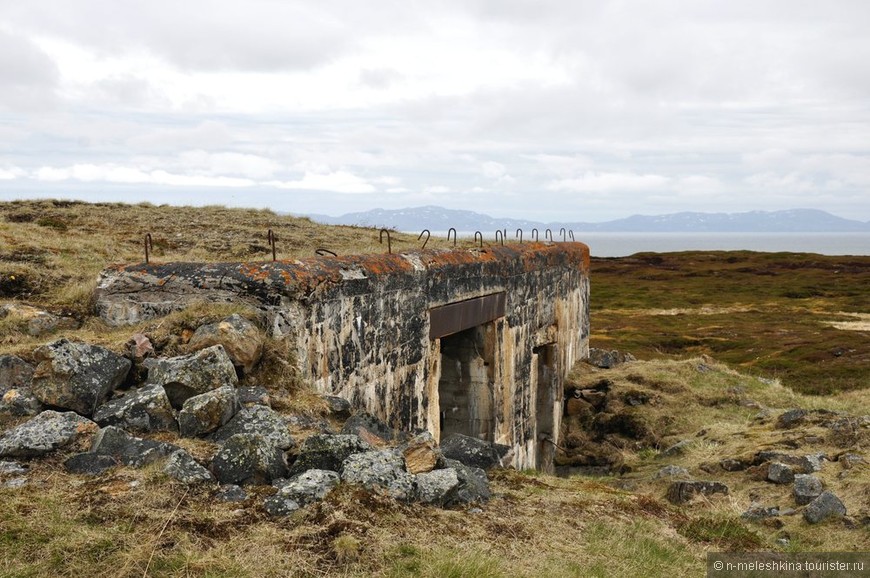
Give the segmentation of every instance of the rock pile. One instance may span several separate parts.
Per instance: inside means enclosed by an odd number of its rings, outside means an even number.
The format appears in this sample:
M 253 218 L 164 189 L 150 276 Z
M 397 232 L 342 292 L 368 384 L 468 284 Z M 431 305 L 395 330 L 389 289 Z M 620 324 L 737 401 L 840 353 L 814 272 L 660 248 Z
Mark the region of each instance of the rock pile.
M 505 448 L 463 436 L 452 436 L 439 448 L 428 432 L 396 432 L 369 413 L 352 413 L 348 401 L 331 396 L 324 399 L 331 410 L 332 424 L 319 424 L 321 431 L 297 443 L 290 426 L 307 421 L 303 416 L 285 416 L 271 408 L 268 392 L 262 387 L 239 387 L 239 377 L 252 371 L 261 356 L 263 341 L 258 329 L 246 319 L 234 315 L 224 321 L 200 327 L 190 340 L 192 353 L 175 357 L 158 357 L 144 335 L 133 336 L 126 357 L 101 347 L 60 339 L 37 348 L 34 353 L 35 367 L 15 356 L 0 356 L 0 418 L 19 423 L 0 433 L 0 458 L 33 459 L 55 451 L 65 453 L 64 468 L 71 473 L 96 477 L 116 467 L 138 468 L 161 461 L 165 475 L 184 484 L 213 484 L 218 500 L 246 500 L 245 486 L 272 486 L 275 493 L 264 500 L 263 507 L 271 515 L 287 515 L 327 495 L 337 484 L 353 484 L 394 499 L 445 507 L 486 501 L 490 496 L 486 468 L 497 466 Z M 171 439 L 195 438 L 212 445 L 211 457 L 198 460 Z M 26 483 L 27 466 L 14 461 L 1 461 L 3 478 L 14 475 L 17 486 Z M 118 387 L 134 382 L 127 392 Z

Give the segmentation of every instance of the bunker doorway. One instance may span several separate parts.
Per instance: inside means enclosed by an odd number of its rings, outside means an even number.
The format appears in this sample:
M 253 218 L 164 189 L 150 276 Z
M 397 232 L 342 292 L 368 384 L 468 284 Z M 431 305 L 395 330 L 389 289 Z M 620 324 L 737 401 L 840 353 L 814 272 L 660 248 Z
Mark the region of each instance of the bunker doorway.
M 441 373 L 438 386 L 439 396 L 440 431 L 441 439 L 452 433 L 458 433 L 492 442 L 494 438 L 492 359 L 492 348 L 487 346 L 487 333 L 493 330 L 492 323 L 471 328 L 441 338 Z
M 536 460 L 536 469 L 553 474 L 556 445 L 558 438 L 557 425 L 561 420 L 562 387 L 559 378 L 557 348 L 556 344 L 549 344 L 533 348 L 533 374 L 536 379 L 535 410 L 535 424 L 537 445 Z

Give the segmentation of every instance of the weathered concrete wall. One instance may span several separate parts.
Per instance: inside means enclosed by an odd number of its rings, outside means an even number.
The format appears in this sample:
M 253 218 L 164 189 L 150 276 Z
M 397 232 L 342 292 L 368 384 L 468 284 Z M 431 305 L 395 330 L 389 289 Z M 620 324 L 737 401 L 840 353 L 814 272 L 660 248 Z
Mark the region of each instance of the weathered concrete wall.
M 273 336 L 288 336 L 296 342 L 300 370 L 321 392 L 338 395 L 403 429 L 425 428 L 439 438 L 441 421 L 439 397 L 442 363 L 441 342 L 448 337 L 430 339 L 430 309 L 504 291 L 504 315 L 480 326 L 484 349 L 476 363 L 484 362 L 474 383 L 482 383 L 491 390 L 472 392 L 492 410 L 490 440 L 513 447 L 513 466 L 548 468 L 550 442 L 538 439 L 549 435 L 557 443 L 558 428 L 538 432 L 537 423 L 560 423 L 562 402 L 562 380 L 576 360 L 588 352 L 589 251 L 583 243 L 538 243 L 454 251 L 425 251 L 401 254 L 309 259 L 291 262 L 198 264 L 186 263 L 139 265 L 106 270 L 97 291 L 97 311 L 108 323 L 129 323 L 161 315 L 200 300 L 242 302 L 266 311 Z M 545 419 L 537 419 L 541 412 L 550 412 Z

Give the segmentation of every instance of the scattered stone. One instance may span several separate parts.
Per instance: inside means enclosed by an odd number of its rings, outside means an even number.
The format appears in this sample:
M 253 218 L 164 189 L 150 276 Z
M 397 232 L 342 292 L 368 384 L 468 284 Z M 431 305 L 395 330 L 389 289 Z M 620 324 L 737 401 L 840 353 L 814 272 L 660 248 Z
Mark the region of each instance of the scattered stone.
M 381 445 L 393 439 L 394 435 L 393 430 L 381 420 L 374 416 L 365 412 L 352 415 L 345 423 L 341 431 L 342 434 L 351 434 L 356 435 L 365 441 L 376 446 Z
M 848 453 L 840 456 L 838 461 L 844 469 L 851 469 L 859 465 L 867 463 L 866 461 L 862 456 L 857 454 Z
M 175 414 L 163 387 L 155 384 L 146 385 L 119 398 L 110 401 L 98 407 L 94 413 L 94 421 L 103 426 L 115 425 L 125 429 L 145 432 L 160 431 L 177 431 L 178 427 L 175 418 Z
M 237 397 L 241 406 L 246 407 L 257 405 L 265 406 L 271 408 L 271 399 L 267 389 L 261 386 L 237 387 Z
M 119 465 L 119 462 L 113 456 L 88 452 L 72 455 L 63 462 L 63 466 L 69 473 L 95 476 L 100 475 L 110 469 Z
M 141 333 L 134 333 L 127 343 L 129 350 L 130 356 L 134 363 L 141 364 L 145 359 L 153 356 L 155 352 L 154 348 L 149 338 L 145 335 Z
M 631 353 L 622 353 L 616 350 L 607 351 L 602 349 L 594 348 L 590 348 L 589 352 L 589 356 L 586 361 L 590 364 L 599 368 L 608 369 L 624 363 L 635 361 L 637 360 Z
M 671 457 L 680 455 L 684 454 L 687 450 L 692 445 L 693 441 L 691 440 L 682 440 L 666 448 L 661 454 L 661 456 L 666 457 Z
M 689 477 L 689 473 L 686 468 L 674 465 L 667 465 L 658 470 L 654 475 L 654 479 L 660 479 L 668 477 Z
M 798 505 L 804 505 L 808 504 L 818 497 L 825 490 L 821 480 L 815 476 L 804 474 L 799 474 L 794 477 L 793 497 Z
M 276 494 L 269 497 L 264 500 L 264 508 L 267 513 L 274 517 L 282 517 L 290 515 L 299 510 L 301 506 L 297 502 L 290 498 L 285 497 L 279 494 Z
M 95 437 L 91 449 L 92 453 L 112 456 L 125 465 L 137 468 L 144 466 L 166 457 L 180 448 L 172 444 L 134 437 L 116 426 L 109 426 L 100 430 Z
M 404 461 L 400 453 L 391 449 L 375 450 L 351 455 L 342 463 L 341 478 L 344 482 L 361 485 L 367 489 L 384 494 L 400 501 L 412 501 L 416 495 L 416 483 L 413 475 L 407 473 L 404 469 Z
M 455 460 L 449 459 L 443 459 L 442 462 L 444 469 L 451 469 L 455 471 L 459 480 L 459 487 L 448 499 L 444 505 L 448 507 L 459 504 L 480 503 L 488 501 L 491 496 L 488 479 L 485 471 L 479 468 L 465 465 Z
M 404 447 L 402 451 L 405 462 L 405 470 L 412 474 L 419 474 L 432 471 L 436 466 L 441 455 L 431 434 L 427 431 L 412 438 Z
M 322 397 L 329 407 L 330 413 L 334 416 L 341 419 L 346 419 L 351 416 L 352 406 L 350 402 L 342 397 L 327 395 Z
M 33 352 L 38 364 L 33 376 L 31 388 L 35 396 L 44 404 L 55 407 L 72 410 L 82 415 L 91 416 L 95 410 L 117 386 L 123 382 L 131 366 L 131 361 L 107 349 L 97 346 L 62 339 L 38 348 Z
M 741 514 L 741 518 L 745 519 L 752 522 L 758 522 L 768 518 L 782 516 L 779 508 L 775 506 L 770 507 L 752 506 L 748 510 Z
M 593 389 L 584 389 L 579 391 L 581 398 L 589 403 L 597 409 L 601 409 L 604 405 L 606 401 L 606 392 Z
M 221 486 L 215 495 L 215 499 L 220 501 L 233 503 L 245 501 L 248 497 L 244 489 L 237 485 L 233 484 L 226 484 Z
M 222 345 L 234 365 L 242 370 L 244 374 L 249 374 L 260 360 L 263 351 L 264 339 L 258 328 L 248 320 L 236 313 L 218 322 L 200 326 L 193 334 L 188 345 L 191 350 L 199 350 L 218 345 Z
M 238 378 L 231 360 L 221 345 L 215 345 L 190 354 L 177 357 L 145 360 L 145 364 L 148 369 L 148 382 L 163 385 L 172 406 L 180 410 L 185 400 L 189 398 L 223 386 L 237 386 Z
M 767 476 L 767 480 L 779 484 L 785 484 L 792 483 L 795 479 L 794 471 L 787 465 L 777 462 L 771 462 L 768 467 Z
M 28 471 L 27 467 L 23 466 L 17 462 L 11 461 L 2 460 L 0 463 L 0 475 L 13 475 L 24 474 Z
M 817 453 L 815 454 L 809 454 L 804 457 L 810 465 L 813 472 L 816 472 L 821 470 L 827 458 L 824 453 Z
M 731 458 L 727 458 L 720 461 L 719 464 L 722 469 L 729 472 L 744 471 L 751 465 L 744 460 Z
M 57 449 L 77 442 L 86 436 L 93 434 L 100 428 L 94 422 L 73 412 L 58 412 L 50 410 L 46 410 L 28 421 L 4 432 L 0 438 L 0 457 L 31 457 L 43 455 Z
M 256 405 L 239 410 L 232 419 L 214 433 L 212 437 L 213 441 L 221 444 L 234 435 L 239 434 L 255 434 L 264 438 L 281 450 L 287 450 L 295 446 L 295 442 L 288 428 L 288 422 L 282 415 L 265 406 Z
M 753 461 L 753 465 L 759 465 L 765 462 L 778 462 L 790 466 L 794 473 L 811 473 L 816 471 L 814 462 L 806 457 L 802 456 L 796 456 L 775 451 L 762 451 L 755 454 Z
M 203 435 L 213 432 L 230 421 L 240 409 L 240 404 L 234 386 L 225 386 L 188 398 L 184 403 L 178 415 L 179 432 L 182 437 L 194 437 Z
M 67 329 L 77 329 L 80 325 L 76 320 L 70 317 L 55 315 L 46 311 L 30 306 L 12 303 L 0 306 L 0 319 L 7 317 L 17 318 L 25 323 L 27 334 L 31 336 L 41 336 L 58 330 Z
M 163 469 L 164 473 L 173 478 L 187 485 L 213 481 L 214 477 L 206 468 L 201 465 L 187 452 L 181 448 L 170 455 Z
M 846 508 L 840 499 L 830 491 L 824 491 L 820 495 L 807 505 L 803 512 L 803 516 L 806 521 L 811 524 L 815 524 L 830 518 L 842 517 L 846 515 Z
M 342 464 L 347 458 L 354 454 L 372 451 L 372 446 L 356 435 L 344 434 L 335 435 L 325 434 L 315 434 L 307 438 L 302 444 L 298 456 L 291 469 L 291 474 L 298 474 L 310 469 L 317 469 L 341 472 Z
M 0 413 L 19 417 L 26 416 L 34 416 L 43 411 L 43 405 L 36 397 L 29 387 L 20 387 L 22 388 L 11 389 L 5 392 L 0 400 Z
M 240 433 L 230 437 L 225 441 L 212 460 L 211 469 L 217 479 L 222 483 L 231 483 L 244 485 L 251 484 L 267 484 L 273 479 L 287 476 L 287 465 L 282 451 L 270 440 L 260 435 L 245 433 Z
M 797 408 L 786 411 L 777 418 L 776 427 L 779 429 L 789 429 L 795 427 L 804 421 L 805 416 L 807 415 L 807 411 L 803 409 Z
M 566 414 L 569 416 L 590 416 L 595 412 L 595 407 L 588 400 L 572 397 L 567 400 L 566 405 Z
M 500 457 L 492 443 L 462 434 L 455 433 L 447 436 L 441 440 L 441 450 L 444 457 L 458 461 L 466 465 L 479 468 L 485 470 L 500 465 Z
M 28 480 L 24 477 L 16 477 L 18 478 L 13 478 L 2 483 L 0 486 L 1 487 L 13 489 L 22 487 L 27 484 Z
M 675 504 L 683 504 L 688 502 L 698 495 L 708 496 L 719 493 L 727 495 L 729 492 L 728 488 L 724 483 L 713 481 L 678 481 L 672 483 L 669 487 L 666 494 L 667 499 Z
M 304 506 L 315 501 L 321 500 L 339 483 L 340 477 L 338 473 L 334 471 L 315 469 L 311 469 L 281 485 L 277 495 L 293 500 L 300 506 Z
M 417 491 L 417 497 L 420 502 L 443 507 L 450 502 L 456 499 L 455 495 L 461 485 L 456 469 L 448 468 L 421 473 L 416 475 Z
M 11 389 L 16 389 L 30 386 L 34 370 L 31 365 L 18 357 L 13 355 L 0 355 L 0 396 Z

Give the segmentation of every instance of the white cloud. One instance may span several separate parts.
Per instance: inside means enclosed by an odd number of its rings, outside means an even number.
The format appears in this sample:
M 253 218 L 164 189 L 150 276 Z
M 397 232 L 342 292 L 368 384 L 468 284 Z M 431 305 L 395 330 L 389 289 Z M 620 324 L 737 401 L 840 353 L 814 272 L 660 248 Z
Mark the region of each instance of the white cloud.
M 40 181 L 51 182 L 73 181 L 90 182 L 102 182 L 124 184 L 139 184 L 162 185 L 185 187 L 249 187 L 255 185 L 254 180 L 217 176 L 191 175 L 175 174 L 162 170 L 143 170 L 139 168 L 111 165 L 78 164 L 70 167 L 57 168 L 48 166 L 39 168 L 34 174 L 34 178 Z
M 364 179 L 344 170 L 338 170 L 333 172 L 322 174 L 306 172 L 301 179 L 292 181 L 272 181 L 264 183 L 265 185 L 285 189 L 316 190 L 350 194 L 369 193 L 373 192 L 377 189 Z
M 650 174 L 641 175 L 628 173 L 598 172 L 587 172 L 580 176 L 575 178 L 560 179 L 552 182 L 546 187 L 551 190 L 560 191 L 602 193 L 648 191 L 659 191 L 671 183 L 671 179 L 662 175 Z

